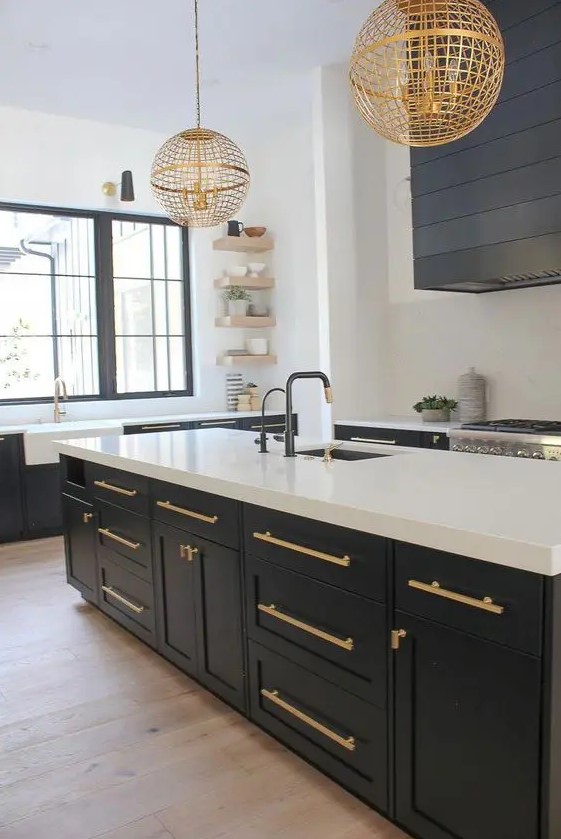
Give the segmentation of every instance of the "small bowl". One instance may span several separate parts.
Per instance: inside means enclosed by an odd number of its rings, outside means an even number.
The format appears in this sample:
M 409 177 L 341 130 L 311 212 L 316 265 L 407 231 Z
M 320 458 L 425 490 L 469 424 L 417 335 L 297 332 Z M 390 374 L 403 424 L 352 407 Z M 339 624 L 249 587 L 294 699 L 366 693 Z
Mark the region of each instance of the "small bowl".
M 248 266 L 233 266 L 229 272 L 231 276 L 240 278 L 246 276 L 248 272 Z
M 266 227 L 257 226 L 255 227 L 246 227 L 244 232 L 248 236 L 252 238 L 257 237 L 262 237 L 266 233 L 267 229 Z
M 266 266 L 266 263 L 261 263 L 253 262 L 248 264 L 248 268 L 250 273 L 250 276 L 255 277 L 262 273 Z

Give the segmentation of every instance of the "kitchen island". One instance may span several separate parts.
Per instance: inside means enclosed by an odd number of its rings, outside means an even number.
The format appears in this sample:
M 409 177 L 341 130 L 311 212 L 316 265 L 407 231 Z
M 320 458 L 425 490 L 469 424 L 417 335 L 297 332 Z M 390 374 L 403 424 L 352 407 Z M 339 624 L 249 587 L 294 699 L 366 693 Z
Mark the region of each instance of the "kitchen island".
M 83 596 L 252 720 L 414 835 L 426 839 L 557 839 L 561 834 L 561 736 L 559 710 L 561 699 L 561 522 L 556 511 L 561 493 L 560 465 L 380 446 L 374 460 L 325 463 L 320 459 L 285 459 L 280 448 L 260 456 L 251 434 L 214 430 L 60 442 L 68 579 Z

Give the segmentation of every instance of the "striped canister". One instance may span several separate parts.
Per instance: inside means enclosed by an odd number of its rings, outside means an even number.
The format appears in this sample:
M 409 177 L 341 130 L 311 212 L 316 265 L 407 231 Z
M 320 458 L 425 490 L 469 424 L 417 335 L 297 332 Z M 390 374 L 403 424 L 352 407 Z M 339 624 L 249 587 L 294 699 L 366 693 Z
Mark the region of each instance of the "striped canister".
M 244 390 L 243 373 L 228 373 L 226 376 L 226 389 L 227 411 L 237 411 L 238 397 Z
M 459 377 L 458 386 L 458 413 L 460 422 L 465 423 L 485 421 L 487 412 L 487 383 L 485 377 L 476 372 L 475 368 L 471 367 L 466 374 Z

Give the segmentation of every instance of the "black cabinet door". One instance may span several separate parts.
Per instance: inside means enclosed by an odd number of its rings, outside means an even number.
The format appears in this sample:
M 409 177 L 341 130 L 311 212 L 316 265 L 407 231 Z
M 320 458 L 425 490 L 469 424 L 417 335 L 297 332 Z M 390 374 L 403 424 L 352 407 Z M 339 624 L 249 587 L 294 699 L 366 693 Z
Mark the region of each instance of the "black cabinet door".
M 447 434 L 442 432 L 422 432 L 422 444 L 423 448 L 427 448 L 441 450 L 449 450 L 450 446 L 449 438 Z
M 88 600 L 97 602 L 96 534 L 95 517 L 92 505 L 84 501 L 67 495 L 63 495 L 62 501 L 67 579 L 68 583 L 73 586 Z
M 23 521 L 20 466 L 21 462 L 21 435 L 8 435 L 0 438 L 0 542 L 6 542 L 21 539 L 23 527 Z
M 37 537 L 62 534 L 62 517 L 60 465 L 56 464 L 50 464 L 24 467 L 24 490 L 26 519 L 24 528 L 28 536 Z
M 189 544 L 197 550 L 195 561 L 195 572 L 197 583 L 196 612 L 198 648 L 198 677 L 201 682 L 232 705 L 245 711 L 245 674 L 242 626 L 241 561 L 239 552 L 184 533 L 184 538 L 189 538 Z
M 187 673 L 196 676 L 197 670 L 197 655 L 195 609 L 195 558 L 188 534 L 164 525 L 154 524 L 154 572 L 157 591 L 156 598 L 158 621 L 159 652 Z
M 396 612 L 396 625 L 407 632 L 395 654 L 396 678 L 396 814 L 398 822 L 415 835 L 432 839 L 538 839 L 540 708 L 540 660 L 443 626 Z

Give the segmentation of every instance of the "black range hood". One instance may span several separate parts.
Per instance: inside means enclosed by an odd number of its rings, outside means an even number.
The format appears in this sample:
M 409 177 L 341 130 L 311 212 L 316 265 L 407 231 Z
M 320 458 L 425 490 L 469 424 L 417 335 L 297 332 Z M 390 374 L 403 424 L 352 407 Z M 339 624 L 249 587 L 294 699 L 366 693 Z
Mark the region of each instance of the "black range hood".
M 561 283 L 561 0 L 487 0 L 487 5 L 498 20 L 505 41 L 507 64 L 504 86 L 497 107 L 479 128 L 458 142 L 435 148 L 411 150 L 411 178 L 416 289 L 482 293 Z

